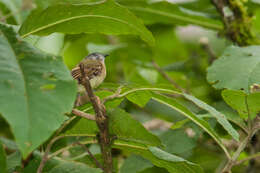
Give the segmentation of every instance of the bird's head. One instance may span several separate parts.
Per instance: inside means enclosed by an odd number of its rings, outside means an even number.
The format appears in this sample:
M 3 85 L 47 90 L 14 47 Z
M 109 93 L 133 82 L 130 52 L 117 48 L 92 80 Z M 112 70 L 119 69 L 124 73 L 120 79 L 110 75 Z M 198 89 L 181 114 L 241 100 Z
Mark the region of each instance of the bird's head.
M 90 54 L 85 58 L 88 59 L 93 60 L 104 61 L 105 59 L 108 55 L 109 54 L 105 54 L 94 52 L 96 53 L 92 53 Z

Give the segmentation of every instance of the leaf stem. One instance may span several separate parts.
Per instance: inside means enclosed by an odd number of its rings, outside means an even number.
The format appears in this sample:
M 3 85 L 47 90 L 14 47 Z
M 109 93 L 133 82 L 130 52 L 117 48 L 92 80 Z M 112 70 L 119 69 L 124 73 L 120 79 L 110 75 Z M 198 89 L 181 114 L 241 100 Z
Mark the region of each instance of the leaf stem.
M 180 90 L 185 93 L 188 93 L 188 91 L 180 86 L 179 86 L 177 82 L 172 79 L 168 74 L 164 72 L 158 64 L 153 60 L 152 63 L 155 69 L 167 80 L 176 88 Z

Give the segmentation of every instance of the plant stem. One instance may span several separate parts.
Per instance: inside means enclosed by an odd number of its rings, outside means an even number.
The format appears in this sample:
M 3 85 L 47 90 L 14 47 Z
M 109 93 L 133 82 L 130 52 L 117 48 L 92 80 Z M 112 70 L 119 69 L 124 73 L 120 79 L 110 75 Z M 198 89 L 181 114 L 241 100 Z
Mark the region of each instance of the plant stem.
M 168 74 L 163 71 L 157 63 L 153 60 L 152 63 L 155 69 L 167 80 L 176 88 L 180 90 L 185 93 L 188 93 L 187 90 L 186 90 L 177 84 L 178 83 L 174 81 Z
M 95 117 L 92 115 L 81 111 L 76 109 L 73 109 L 72 112 L 74 115 L 87 119 L 96 121 L 95 120 Z
M 238 165 L 250 160 L 253 159 L 260 157 L 260 152 L 259 152 L 255 154 L 254 154 L 243 159 L 236 162 L 235 165 Z
M 109 132 L 109 118 L 106 113 L 105 106 L 102 104 L 100 99 L 94 93 L 90 84 L 89 78 L 86 76 L 83 62 L 79 65 L 82 77 L 79 82 L 83 85 L 89 97 L 96 114 L 96 122 L 99 129 L 98 141 L 101 148 L 101 150 L 104 162 L 104 172 L 107 173 L 112 173 L 113 171 L 113 163 L 111 149 L 111 140 Z
M 53 144 L 58 140 L 64 137 L 67 137 L 65 136 L 58 136 L 62 131 L 71 121 L 75 119 L 75 117 L 71 117 L 73 118 L 68 119 L 56 132 L 53 139 L 49 142 L 46 149 L 41 161 L 39 166 L 37 170 L 37 173 L 42 173 L 44 167 L 46 162 L 47 162 L 49 158 L 48 155 L 50 151 Z
M 252 16 L 248 15 L 247 9 L 244 5 L 245 3 L 241 0 L 211 0 L 212 2 L 215 6 L 217 10 L 220 14 L 222 18 L 222 20 L 224 24 L 224 33 L 227 37 L 229 39 L 240 46 L 245 46 L 257 43 L 251 30 L 252 20 Z
M 105 169 L 103 167 L 100 163 L 90 151 L 88 148 L 89 147 L 87 147 L 83 144 L 82 144 L 79 142 L 76 143 L 82 147 L 82 148 L 86 150 L 89 155 L 95 162 L 96 166 L 103 170 Z

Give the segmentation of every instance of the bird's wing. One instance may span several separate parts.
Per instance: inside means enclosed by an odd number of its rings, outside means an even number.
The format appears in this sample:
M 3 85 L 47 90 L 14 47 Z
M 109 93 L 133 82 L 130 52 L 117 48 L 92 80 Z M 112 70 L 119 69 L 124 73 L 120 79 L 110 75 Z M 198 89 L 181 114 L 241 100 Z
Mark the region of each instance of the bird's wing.
M 95 61 L 88 61 L 88 62 L 83 64 L 85 64 L 84 68 L 85 66 L 85 71 L 86 75 L 90 80 L 96 76 L 99 76 L 101 74 L 103 67 L 101 62 Z M 76 79 L 80 78 L 81 76 L 80 68 L 78 67 L 76 67 L 72 69 L 71 73 L 73 78 Z

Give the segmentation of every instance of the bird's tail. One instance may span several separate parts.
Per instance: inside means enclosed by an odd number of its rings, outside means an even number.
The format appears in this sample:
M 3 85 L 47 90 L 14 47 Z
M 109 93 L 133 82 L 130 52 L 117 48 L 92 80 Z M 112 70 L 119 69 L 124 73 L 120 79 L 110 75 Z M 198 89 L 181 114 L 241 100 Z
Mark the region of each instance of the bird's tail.
M 74 79 L 79 79 L 81 76 L 81 72 L 79 67 L 76 67 L 72 69 L 71 74 Z

